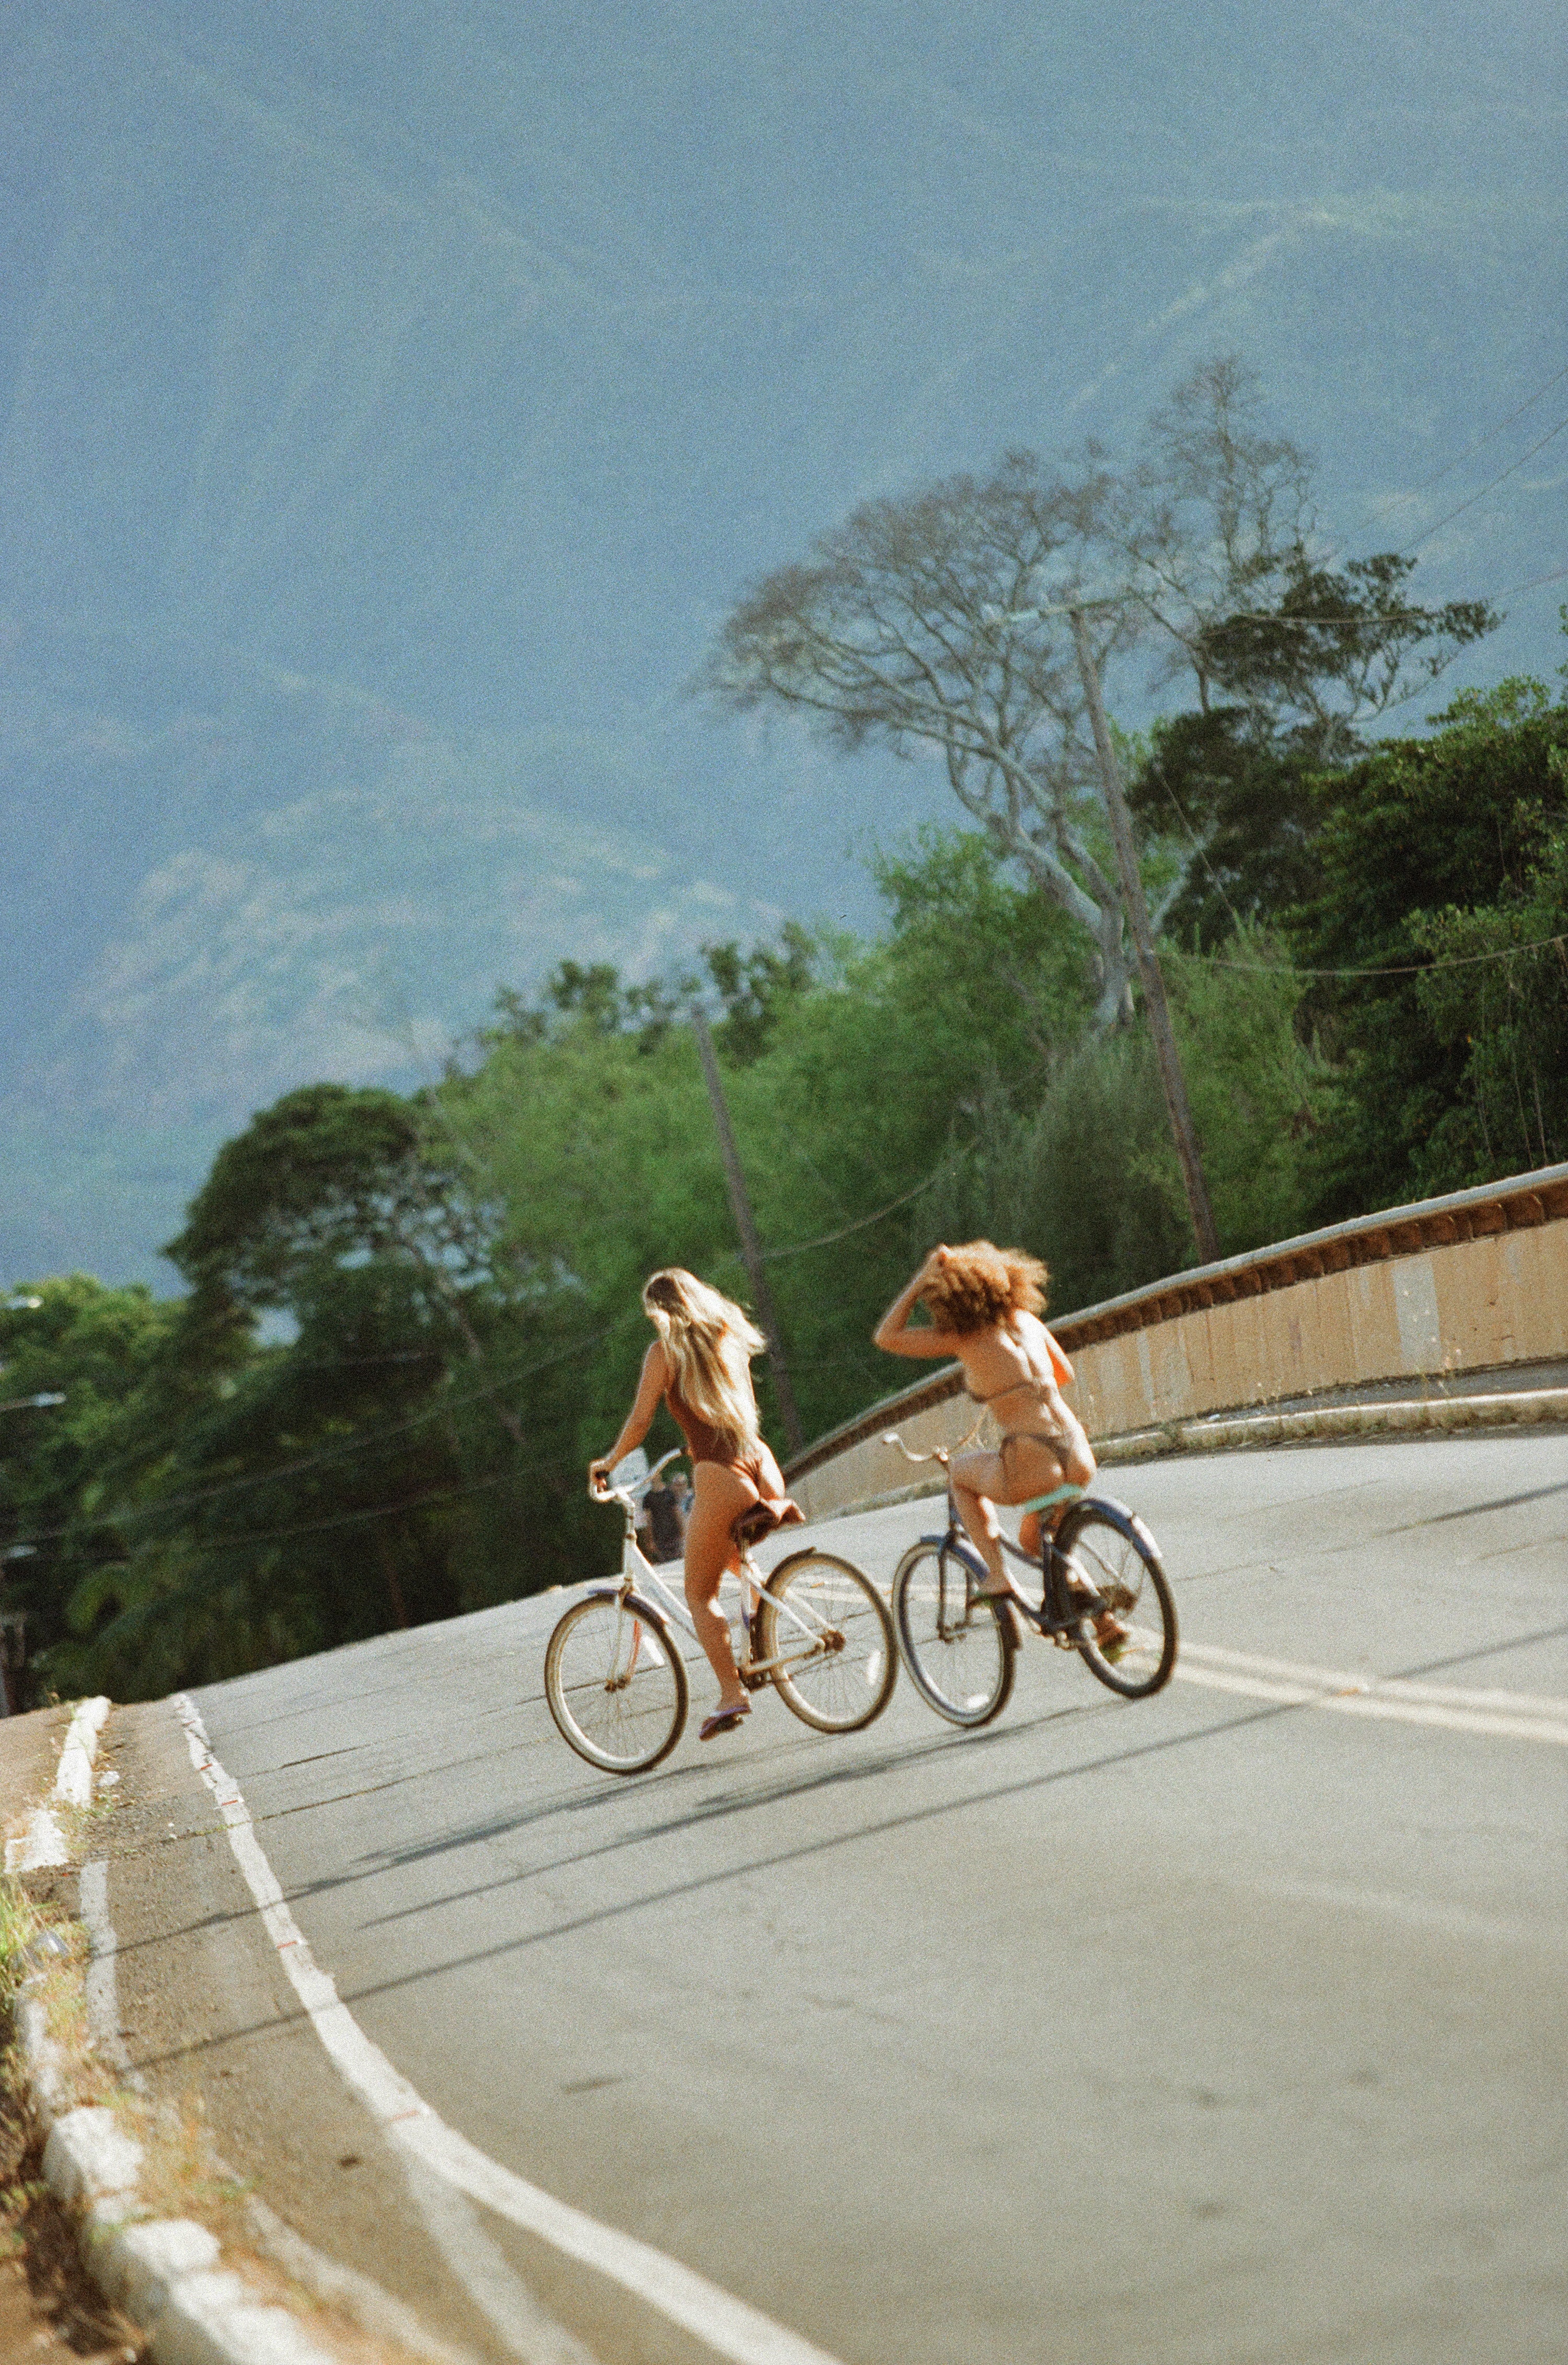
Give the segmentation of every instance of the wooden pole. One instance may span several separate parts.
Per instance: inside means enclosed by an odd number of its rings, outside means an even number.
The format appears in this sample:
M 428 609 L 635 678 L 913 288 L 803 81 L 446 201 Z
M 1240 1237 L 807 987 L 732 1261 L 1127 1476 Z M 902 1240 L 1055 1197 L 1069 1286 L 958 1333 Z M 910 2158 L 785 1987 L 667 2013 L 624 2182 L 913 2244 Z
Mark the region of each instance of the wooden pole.
M 767 1338 L 768 1362 L 785 1434 L 791 1454 L 802 1452 L 806 1441 L 793 1394 L 783 1346 L 710 1030 L 701 1011 L 693 1010 L 693 1025 L 725 1175 L 730 1202 L 758 1322 Z
M 1079 670 L 1089 709 L 1127 921 L 1134 943 L 1148 1015 L 1201 1263 L 1217 1262 L 1220 1252 L 1194 1128 L 1137 864 L 1119 768 L 1103 707 L 1098 669 L 1091 651 L 1081 609 L 1072 608 L 1070 617 Z

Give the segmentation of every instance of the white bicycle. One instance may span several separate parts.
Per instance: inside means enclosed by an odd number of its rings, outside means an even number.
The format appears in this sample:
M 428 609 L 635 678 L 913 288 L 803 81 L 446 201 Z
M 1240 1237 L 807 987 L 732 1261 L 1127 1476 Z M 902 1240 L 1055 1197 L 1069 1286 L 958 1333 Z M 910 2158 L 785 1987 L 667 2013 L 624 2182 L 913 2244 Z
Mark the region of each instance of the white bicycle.
M 689 1680 L 675 1629 L 697 1637 L 685 1604 L 637 1547 L 636 1505 L 678 1448 L 633 1486 L 589 1489 L 593 1500 L 622 1504 L 625 1523 L 621 1578 L 595 1586 L 564 1613 L 548 1640 L 544 1666 L 545 1695 L 554 1723 L 574 1752 L 599 1769 L 625 1776 L 655 1767 L 676 1747 L 689 1713 Z M 737 1672 L 748 1691 L 770 1682 L 794 1715 L 820 1732 L 843 1733 L 867 1727 L 885 1709 L 896 1681 L 898 1660 L 890 1612 L 869 1579 L 844 1558 L 810 1547 L 790 1553 L 765 1577 L 752 1556 L 752 1545 L 772 1524 L 754 1505 L 734 1523 L 741 1557 Z

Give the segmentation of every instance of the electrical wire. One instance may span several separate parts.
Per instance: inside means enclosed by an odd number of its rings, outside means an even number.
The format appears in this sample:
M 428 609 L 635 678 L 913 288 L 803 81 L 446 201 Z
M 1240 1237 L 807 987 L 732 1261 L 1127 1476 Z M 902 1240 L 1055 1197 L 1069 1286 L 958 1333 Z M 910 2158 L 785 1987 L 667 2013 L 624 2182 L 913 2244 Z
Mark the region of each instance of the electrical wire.
M 1203 952 L 1178 955 L 1179 959 L 1199 959 L 1211 966 L 1259 973 L 1268 973 L 1313 978 L 1344 978 L 1426 975 L 1433 971 L 1506 959 L 1553 947 L 1568 947 L 1568 936 L 1559 934 L 1522 944 L 1472 955 L 1438 958 L 1425 963 L 1348 968 L 1306 968 L 1285 962 L 1247 962 Z
M 442 1418 L 498 1392 L 499 1378 L 465 1393 L 447 1394 L 406 1418 L 344 1439 L 342 1443 L 263 1472 L 252 1474 L 180 1496 L 156 1497 L 110 1515 L 67 1524 L 15 1540 L 30 1546 L 103 1530 L 122 1530 L 140 1520 L 155 1519 L 169 1511 L 189 1508 L 350 1459 L 385 1445 L 434 1418 Z M 578 1343 L 509 1376 L 519 1383 L 591 1351 L 637 1318 L 633 1311 Z
M 931 1188 L 946 1170 L 944 1164 L 911 1189 L 873 1213 L 851 1221 L 839 1228 L 812 1239 L 763 1251 L 763 1261 L 767 1262 L 801 1255 L 834 1243 L 879 1222 Z
M 1427 529 L 1417 540 L 1409 545 L 1406 555 L 1412 555 L 1444 527 L 1515 474 L 1568 426 L 1568 414 L 1564 414 L 1551 428 L 1514 462 Z
M 1468 445 L 1431 474 L 1408 488 L 1408 499 L 1430 488 L 1520 417 L 1554 387 L 1568 377 L 1568 364 L 1564 364 L 1539 387 L 1512 411 L 1485 430 Z
M 532 1464 L 526 1469 L 507 1471 L 452 1486 L 431 1488 L 396 1500 L 335 1514 L 321 1519 L 241 1535 L 218 1536 L 210 1541 L 197 1539 L 192 1549 L 199 1554 L 236 1552 L 271 1542 L 287 1541 L 407 1511 L 430 1503 L 444 1502 L 465 1497 L 501 1485 L 578 1465 L 561 1463 Z

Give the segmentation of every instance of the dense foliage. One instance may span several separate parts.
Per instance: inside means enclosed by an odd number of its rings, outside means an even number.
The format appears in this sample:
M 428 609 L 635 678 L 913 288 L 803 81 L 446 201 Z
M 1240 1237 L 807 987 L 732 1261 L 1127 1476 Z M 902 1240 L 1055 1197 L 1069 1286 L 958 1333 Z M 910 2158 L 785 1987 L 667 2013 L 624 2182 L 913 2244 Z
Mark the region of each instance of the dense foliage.
M 174 1303 L 73 1275 L 0 1306 L 6 1397 L 61 1392 L 63 1405 L 10 1412 L 5 1435 L 6 1606 L 28 1617 L 33 1685 L 137 1697 L 510 1597 L 612 1562 L 614 1525 L 585 1502 L 582 1466 L 619 1423 L 647 1336 L 636 1289 L 652 1265 L 678 1261 L 745 1295 L 689 1009 L 707 1002 L 803 1419 L 817 1433 L 906 1377 L 869 1346 L 873 1319 L 932 1237 L 989 1232 L 1043 1252 L 1063 1312 L 1190 1262 L 1191 1246 L 1161 1095 L 1141 1028 L 1100 1029 L 1081 931 L 980 835 L 935 831 L 876 857 L 888 925 L 872 942 L 788 926 L 773 945 L 711 947 L 700 976 L 628 982 L 609 967 L 564 964 L 532 999 L 512 992 L 439 1085 L 413 1097 L 321 1083 L 288 1094 L 223 1149 L 170 1251 L 188 1287 Z M 1457 699 L 1428 736 L 1351 751 L 1337 766 L 1261 737 L 1238 708 L 1174 718 L 1140 751 L 1135 786 L 1154 881 L 1168 883 L 1167 973 L 1223 1247 L 1232 1252 L 1353 1211 L 1568 1157 L 1568 705 L 1531 682 Z
M 1489 694 L 1464 694 L 1445 712 L 1432 738 L 1388 742 L 1316 786 L 1315 884 L 1293 931 L 1300 960 L 1316 969 L 1406 971 L 1317 980 L 1310 1006 L 1333 1051 L 1337 1073 L 1314 1160 L 1314 1203 L 1326 1219 L 1568 1158 L 1568 707 L 1534 681 L 1508 680 Z

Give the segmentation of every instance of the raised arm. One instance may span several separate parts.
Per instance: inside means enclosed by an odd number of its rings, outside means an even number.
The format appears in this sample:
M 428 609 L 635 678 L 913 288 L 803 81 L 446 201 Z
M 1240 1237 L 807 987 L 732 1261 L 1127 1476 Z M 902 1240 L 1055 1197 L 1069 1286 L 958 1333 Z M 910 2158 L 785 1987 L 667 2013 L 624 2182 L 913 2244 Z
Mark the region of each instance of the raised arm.
M 645 1353 L 634 1402 L 614 1443 L 607 1454 L 594 1459 L 588 1465 L 590 1484 L 604 1476 L 645 1439 L 667 1384 L 667 1364 L 662 1342 L 655 1338 Z
M 890 1306 L 872 1333 L 873 1342 L 882 1351 L 902 1356 L 924 1359 L 954 1359 L 959 1352 L 957 1336 L 932 1327 L 916 1329 L 908 1328 L 908 1319 L 925 1285 L 935 1277 L 948 1251 L 940 1246 L 926 1258 L 922 1266 Z

